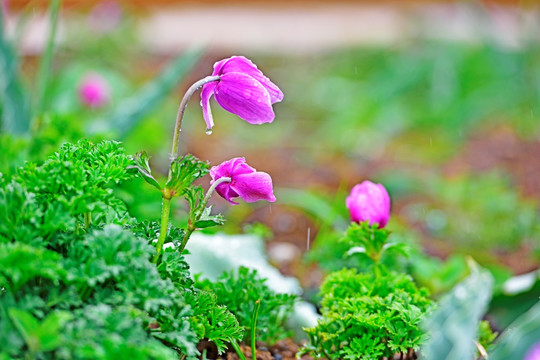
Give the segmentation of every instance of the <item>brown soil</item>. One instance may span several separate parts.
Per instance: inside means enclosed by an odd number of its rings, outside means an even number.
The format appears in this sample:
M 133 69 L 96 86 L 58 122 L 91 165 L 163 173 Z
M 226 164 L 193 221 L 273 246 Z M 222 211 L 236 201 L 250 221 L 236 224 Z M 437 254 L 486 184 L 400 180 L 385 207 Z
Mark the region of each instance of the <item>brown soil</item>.
M 300 347 L 300 346 L 289 339 L 285 339 L 280 341 L 271 347 L 267 347 L 263 344 L 259 343 L 257 344 L 256 355 L 257 360 L 296 360 L 296 355 Z M 202 341 L 198 346 L 199 351 L 206 353 L 206 358 L 209 359 L 236 360 L 241 360 L 233 349 L 231 349 L 226 353 L 219 357 L 215 345 L 206 341 Z M 252 357 L 251 347 L 241 344 L 240 347 L 243 353 L 247 359 L 251 359 Z M 311 360 L 313 359 L 306 355 L 299 358 L 303 360 Z

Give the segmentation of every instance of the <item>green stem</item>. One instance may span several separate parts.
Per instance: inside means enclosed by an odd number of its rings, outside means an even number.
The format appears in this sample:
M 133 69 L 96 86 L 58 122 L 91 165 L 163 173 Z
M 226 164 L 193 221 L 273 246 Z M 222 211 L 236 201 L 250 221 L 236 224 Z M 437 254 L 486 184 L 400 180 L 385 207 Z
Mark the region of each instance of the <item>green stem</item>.
M 231 339 L 230 342 L 236 352 L 241 360 L 247 360 L 245 356 L 242 352 L 238 344 L 235 340 Z
M 157 242 L 156 247 L 157 252 L 153 259 L 153 263 L 157 263 L 163 249 L 163 245 L 164 245 L 168 230 L 169 220 L 170 215 L 171 199 L 169 198 L 163 197 L 162 203 L 161 220 L 160 235 Z
M 178 157 L 178 148 L 180 131 L 185 109 L 189 100 L 196 90 L 208 82 L 219 81 L 220 77 L 218 76 L 208 76 L 194 83 L 187 91 L 181 101 L 177 114 L 171 149 L 171 162 Z M 161 215 L 160 235 L 156 247 L 157 253 L 152 261 L 156 264 L 162 251 L 168 230 L 171 204 L 171 197 L 166 197 L 164 192 L 163 197 Z M 189 229 L 193 226 L 188 226 L 188 230 L 187 230 L 181 245 L 181 252 L 184 248 L 186 243 L 194 229 Z M 169 181 L 171 177 L 171 170 L 169 167 L 168 177 Z
M 198 211 L 195 211 L 195 214 L 190 214 L 190 217 L 184 237 L 178 250 L 181 254 L 183 251 L 191 235 L 196 229 L 195 225 L 197 221 L 199 221 L 202 214 L 210 198 L 217 187 L 219 185 L 225 182 L 230 182 L 233 180 L 228 177 L 221 177 L 213 183 L 210 187 L 201 204 L 197 206 Z
M 251 338 L 252 358 L 252 360 L 256 360 L 256 327 L 257 319 L 261 301 L 259 298 L 255 303 L 255 307 L 252 316 Z
M 171 161 L 178 157 L 178 151 L 179 137 L 181 130 L 181 126 L 185 110 L 189 101 L 191 97 L 199 88 L 208 83 L 220 80 L 220 76 L 208 76 L 194 83 L 186 92 L 180 104 L 178 111 L 175 125 L 172 145 L 171 152 Z
M 85 229 L 89 229 L 92 223 L 91 214 L 91 212 L 86 212 L 85 214 L 84 212 L 84 217 Z
M 44 107 L 45 99 L 51 67 L 54 49 L 54 43 L 58 22 L 60 5 L 61 1 L 59 0 L 52 0 L 50 10 L 50 30 L 46 47 L 40 62 L 37 80 L 37 88 L 36 109 L 39 116 L 42 112 Z

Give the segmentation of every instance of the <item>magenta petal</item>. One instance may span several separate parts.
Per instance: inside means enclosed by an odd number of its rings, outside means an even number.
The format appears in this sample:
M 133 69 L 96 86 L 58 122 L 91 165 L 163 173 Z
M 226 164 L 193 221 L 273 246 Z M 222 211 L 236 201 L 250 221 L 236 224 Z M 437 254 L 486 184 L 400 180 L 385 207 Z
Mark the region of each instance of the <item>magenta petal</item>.
M 245 201 L 248 202 L 254 202 L 260 200 L 266 200 L 272 202 L 277 201 L 273 193 L 272 180 L 269 174 L 262 172 L 253 172 L 255 173 L 237 175 L 230 187 Z
M 214 91 L 214 95 L 218 103 L 226 110 L 238 116 L 251 124 L 259 124 L 272 122 L 275 117 L 271 104 L 270 96 L 266 88 L 250 76 L 240 73 L 227 73 L 222 76 Z
M 237 193 L 230 187 L 228 183 L 221 183 L 223 184 L 219 184 L 216 188 L 217 193 L 233 205 L 238 205 L 239 203 L 232 200 L 232 199 L 236 198 L 240 195 Z
M 212 129 L 214 125 L 213 118 L 211 111 L 209 102 L 212 95 L 214 94 L 217 84 L 216 82 L 212 82 L 204 85 L 201 94 L 201 104 L 203 112 L 203 117 L 206 123 L 208 129 Z
M 234 56 L 230 58 L 219 62 L 214 65 L 214 72 L 218 75 L 236 72 L 242 73 L 252 77 L 264 86 L 269 93 L 272 104 L 283 100 L 283 94 L 279 88 L 267 77 L 259 70 L 255 64 L 248 59 L 242 56 Z
M 222 177 L 231 177 L 235 176 L 239 174 L 243 174 L 255 172 L 256 170 L 247 164 L 245 158 L 241 157 L 238 157 L 224 162 L 218 166 L 215 166 L 210 169 L 210 175 L 212 178 L 212 184 L 216 180 Z

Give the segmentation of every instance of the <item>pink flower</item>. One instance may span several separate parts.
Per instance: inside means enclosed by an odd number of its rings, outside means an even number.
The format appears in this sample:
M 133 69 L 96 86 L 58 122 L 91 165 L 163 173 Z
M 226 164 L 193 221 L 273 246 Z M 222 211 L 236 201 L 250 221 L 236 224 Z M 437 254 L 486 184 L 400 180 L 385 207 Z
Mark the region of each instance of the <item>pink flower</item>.
M 96 108 L 100 107 L 104 105 L 108 102 L 110 97 L 109 92 L 109 87 L 106 81 L 102 76 L 98 74 L 93 73 L 85 76 L 81 82 L 79 86 L 79 97 L 81 102 L 88 107 L 92 108 Z
M 242 56 L 234 56 L 230 58 L 222 60 L 214 64 L 213 76 L 220 76 L 220 80 L 208 83 L 204 85 L 201 93 L 201 103 L 203 110 L 203 115 L 208 129 L 212 129 L 214 124 L 209 104 L 210 97 L 214 95 L 217 102 L 226 110 L 237 115 L 244 120 L 252 124 L 259 124 L 272 122 L 275 117 L 271 104 L 282 101 L 284 95 L 279 88 L 273 83 L 248 59 Z
M 255 202 L 259 200 L 266 200 L 272 202 L 277 201 L 273 193 L 272 180 L 269 174 L 257 171 L 246 163 L 245 158 L 234 158 L 219 165 L 211 168 L 210 173 L 212 179 L 211 184 L 223 177 L 228 177 L 232 180 L 228 183 L 222 183 L 217 186 L 216 191 L 225 199 L 234 205 L 238 204 L 231 199 L 239 197 L 248 202 Z
M 390 217 L 390 198 L 386 190 L 383 185 L 374 183 L 366 180 L 360 184 L 354 186 L 350 194 L 346 200 L 346 205 L 350 213 L 352 221 L 357 222 L 369 221 L 370 225 L 377 223 L 381 229 L 386 225 Z
M 524 358 L 524 360 L 540 360 L 540 342 L 538 342 L 532 346 L 527 352 Z

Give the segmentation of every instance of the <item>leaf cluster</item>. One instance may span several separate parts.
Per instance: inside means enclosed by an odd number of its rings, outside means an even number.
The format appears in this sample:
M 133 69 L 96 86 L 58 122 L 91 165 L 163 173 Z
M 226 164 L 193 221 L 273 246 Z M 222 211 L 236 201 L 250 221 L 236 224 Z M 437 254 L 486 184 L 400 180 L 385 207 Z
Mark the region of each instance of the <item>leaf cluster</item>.
M 233 271 L 223 274 L 217 281 L 213 282 L 207 279 L 196 279 L 196 287 L 205 291 L 213 291 L 217 296 L 218 304 L 226 306 L 236 317 L 239 323 L 245 330 L 243 338 L 244 342 L 248 341 L 252 330 L 252 317 L 256 301 L 260 299 L 261 303 L 256 324 L 256 339 L 272 344 L 288 336 L 288 332 L 283 330 L 286 321 L 292 313 L 293 307 L 297 299 L 296 295 L 276 293 L 265 284 L 266 279 L 259 277 L 256 270 L 240 267 L 237 271 Z
M 417 288 L 409 276 L 390 272 L 377 276 L 372 273 L 359 273 L 353 269 L 346 269 L 330 274 L 321 286 L 321 307 L 322 317 L 316 327 L 305 329 L 311 341 L 303 349 L 303 353 L 310 353 L 317 358 L 340 359 L 374 359 L 391 358 L 397 353 L 406 353 L 411 349 L 417 349 L 424 337 L 419 325 L 424 315 L 431 305 L 427 290 Z
M 166 253 L 159 268 L 150 262 L 156 250 L 148 244 L 154 239 L 155 228 L 147 223 L 138 223 L 128 215 L 125 206 L 114 194 L 114 185 L 135 177 L 128 168 L 133 162 L 118 143 L 106 141 L 95 144 L 84 140 L 74 144 L 67 144 L 40 165 L 29 163 L 15 173 L 0 176 L 0 296 L 0 337 L 5 340 L 0 351 L 0 358 L 77 359 L 81 358 L 104 359 L 129 358 L 140 359 L 176 359 L 178 351 L 191 358 L 198 353 L 195 346 L 198 339 L 189 322 L 192 312 L 183 295 L 187 287 L 191 285 L 185 262 L 178 254 Z

